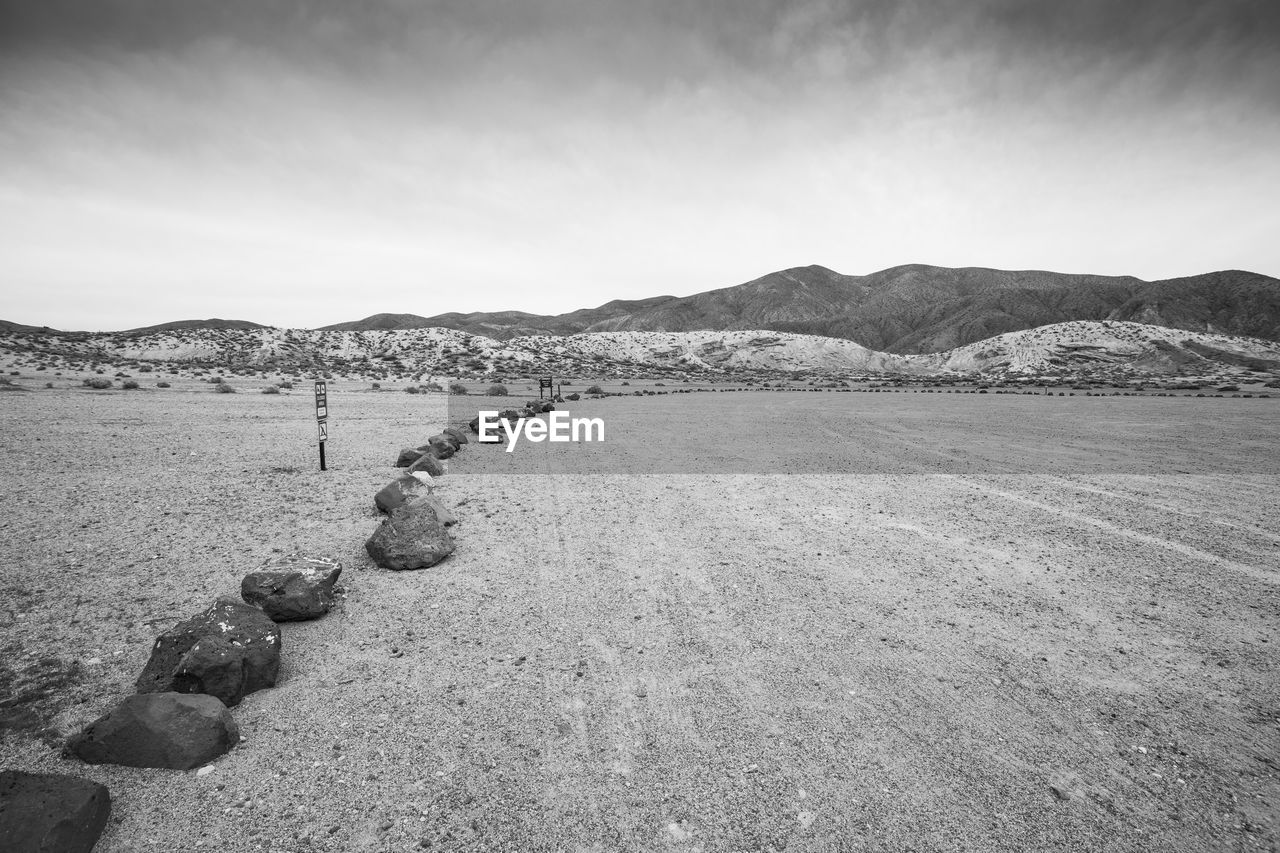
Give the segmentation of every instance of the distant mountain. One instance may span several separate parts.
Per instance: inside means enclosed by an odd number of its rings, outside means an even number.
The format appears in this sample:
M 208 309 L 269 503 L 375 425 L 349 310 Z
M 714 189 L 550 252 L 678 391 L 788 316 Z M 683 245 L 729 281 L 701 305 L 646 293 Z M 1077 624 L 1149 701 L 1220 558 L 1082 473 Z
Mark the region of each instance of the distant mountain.
M 1200 332 L 1238 334 L 1280 341 L 1280 280 L 1254 273 L 1233 270 L 1153 282 L 1128 277 L 905 265 L 862 276 L 847 276 L 817 265 L 787 269 L 738 285 L 683 297 L 661 296 L 643 300 L 617 301 L 560 315 L 536 315 L 523 312 L 453 313 L 435 316 L 383 315 L 325 328 L 345 330 L 445 327 L 501 340 L 530 335 L 564 336 L 583 332 L 635 331 L 764 330 L 842 338 L 875 350 L 901 354 L 939 352 L 1004 333 L 1075 320 L 1132 320 Z M 396 317 L 412 318 L 400 325 Z
M 352 331 L 401 330 L 436 327 L 444 327 L 443 324 L 431 322 L 426 318 L 413 314 L 378 313 L 357 321 L 352 321 L 321 327 L 317 331 Z
M 37 334 L 56 333 L 59 331 L 48 327 L 42 327 L 32 326 L 16 323 L 10 321 L 0 320 L 0 332 L 5 332 L 29 334 Z
M 119 333 L 126 335 L 142 335 L 166 332 L 192 330 L 241 330 L 269 328 L 261 324 L 240 320 L 227 320 L 215 318 L 204 320 L 188 320 L 171 322 L 145 327 L 126 330 Z

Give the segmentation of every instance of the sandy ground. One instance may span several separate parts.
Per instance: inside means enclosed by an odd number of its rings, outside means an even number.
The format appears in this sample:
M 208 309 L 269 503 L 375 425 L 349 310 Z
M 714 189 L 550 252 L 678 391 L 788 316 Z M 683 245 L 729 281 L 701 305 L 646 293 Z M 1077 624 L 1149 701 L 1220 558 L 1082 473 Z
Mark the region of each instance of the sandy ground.
M 436 432 L 447 414 L 441 397 L 333 390 L 329 472 L 317 471 L 310 393 L 272 396 L 174 389 L 127 392 L 42 391 L 1 395 L 0 650 L 11 671 L 56 688 L 30 706 L 41 724 L 2 733 L 0 765 L 89 776 L 110 786 L 116 809 L 98 850 L 852 851 L 857 850 L 1276 850 L 1280 840 L 1280 633 L 1280 399 L 1056 398 L 888 394 L 732 393 L 583 401 L 574 412 L 605 417 L 605 445 L 523 445 L 514 453 L 469 444 L 437 492 L 459 515 L 457 553 L 432 570 L 395 574 L 372 567 L 362 544 L 377 522 L 371 495 L 391 477 L 395 452 Z M 127 694 L 157 632 L 238 587 L 239 577 L 273 553 L 297 548 L 343 559 L 345 597 L 325 620 L 285 626 L 283 679 L 234 710 L 246 740 L 209 774 L 80 765 L 49 746 Z

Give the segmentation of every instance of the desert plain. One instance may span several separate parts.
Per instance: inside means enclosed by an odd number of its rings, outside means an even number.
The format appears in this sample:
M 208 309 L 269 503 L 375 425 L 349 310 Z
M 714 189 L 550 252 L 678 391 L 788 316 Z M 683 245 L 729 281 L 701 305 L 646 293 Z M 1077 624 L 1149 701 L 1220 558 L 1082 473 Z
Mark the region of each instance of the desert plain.
M 1015 851 L 1275 851 L 1280 843 L 1280 510 L 1280 399 L 739 391 L 580 400 L 569 411 L 606 421 L 604 443 L 463 447 L 435 491 L 458 517 L 456 553 L 432 569 L 395 573 L 374 567 L 362 545 L 379 521 L 371 498 L 393 475 L 397 450 L 509 401 L 330 385 L 329 471 L 318 471 L 311 392 L 217 394 L 196 382 L 162 390 L 31 389 L 0 394 L 0 679 L 0 766 L 87 776 L 110 787 L 114 814 L 96 850 L 116 851 Z M 268 557 L 298 550 L 344 563 L 339 604 L 320 621 L 284 625 L 282 679 L 233 709 L 244 740 L 206 773 L 89 765 L 59 756 L 61 741 L 130 693 L 157 634 L 226 594 Z

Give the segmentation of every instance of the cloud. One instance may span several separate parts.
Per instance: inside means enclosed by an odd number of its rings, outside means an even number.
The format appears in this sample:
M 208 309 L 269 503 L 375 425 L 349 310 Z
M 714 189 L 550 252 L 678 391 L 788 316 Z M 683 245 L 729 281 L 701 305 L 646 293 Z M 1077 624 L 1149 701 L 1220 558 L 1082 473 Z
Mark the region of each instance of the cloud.
M 715 0 L 699 2 L 295 2 L 212 2 L 0 3 L 0 284 L 31 289 L 23 321 L 67 325 L 139 325 L 198 313 L 311 326 L 384 310 L 569 309 L 603 301 L 724 286 L 785 266 L 816 262 L 854 273 L 914 261 L 1172 276 L 1228 266 L 1280 270 L 1260 224 L 1280 224 L 1263 189 L 1279 177 L 1272 153 L 1280 137 L 1275 4 L 1182 2 L 966 3 Z M 145 290 L 152 315 L 138 319 L 132 296 Z

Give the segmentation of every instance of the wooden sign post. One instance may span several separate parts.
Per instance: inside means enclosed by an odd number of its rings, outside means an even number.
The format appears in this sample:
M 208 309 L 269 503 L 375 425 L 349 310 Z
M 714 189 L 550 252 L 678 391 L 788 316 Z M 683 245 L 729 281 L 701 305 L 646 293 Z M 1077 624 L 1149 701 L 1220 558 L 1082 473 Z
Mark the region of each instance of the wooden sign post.
M 315 380 L 316 414 L 318 426 L 320 464 L 320 471 L 326 471 L 325 443 L 327 439 L 327 392 L 326 383 L 322 380 Z
M 549 392 L 547 396 L 554 397 L 553 382 L 552 377 L 548 376 L 539 380 L 539 399 L 542 400 L 542 393 L 544 389 Z

